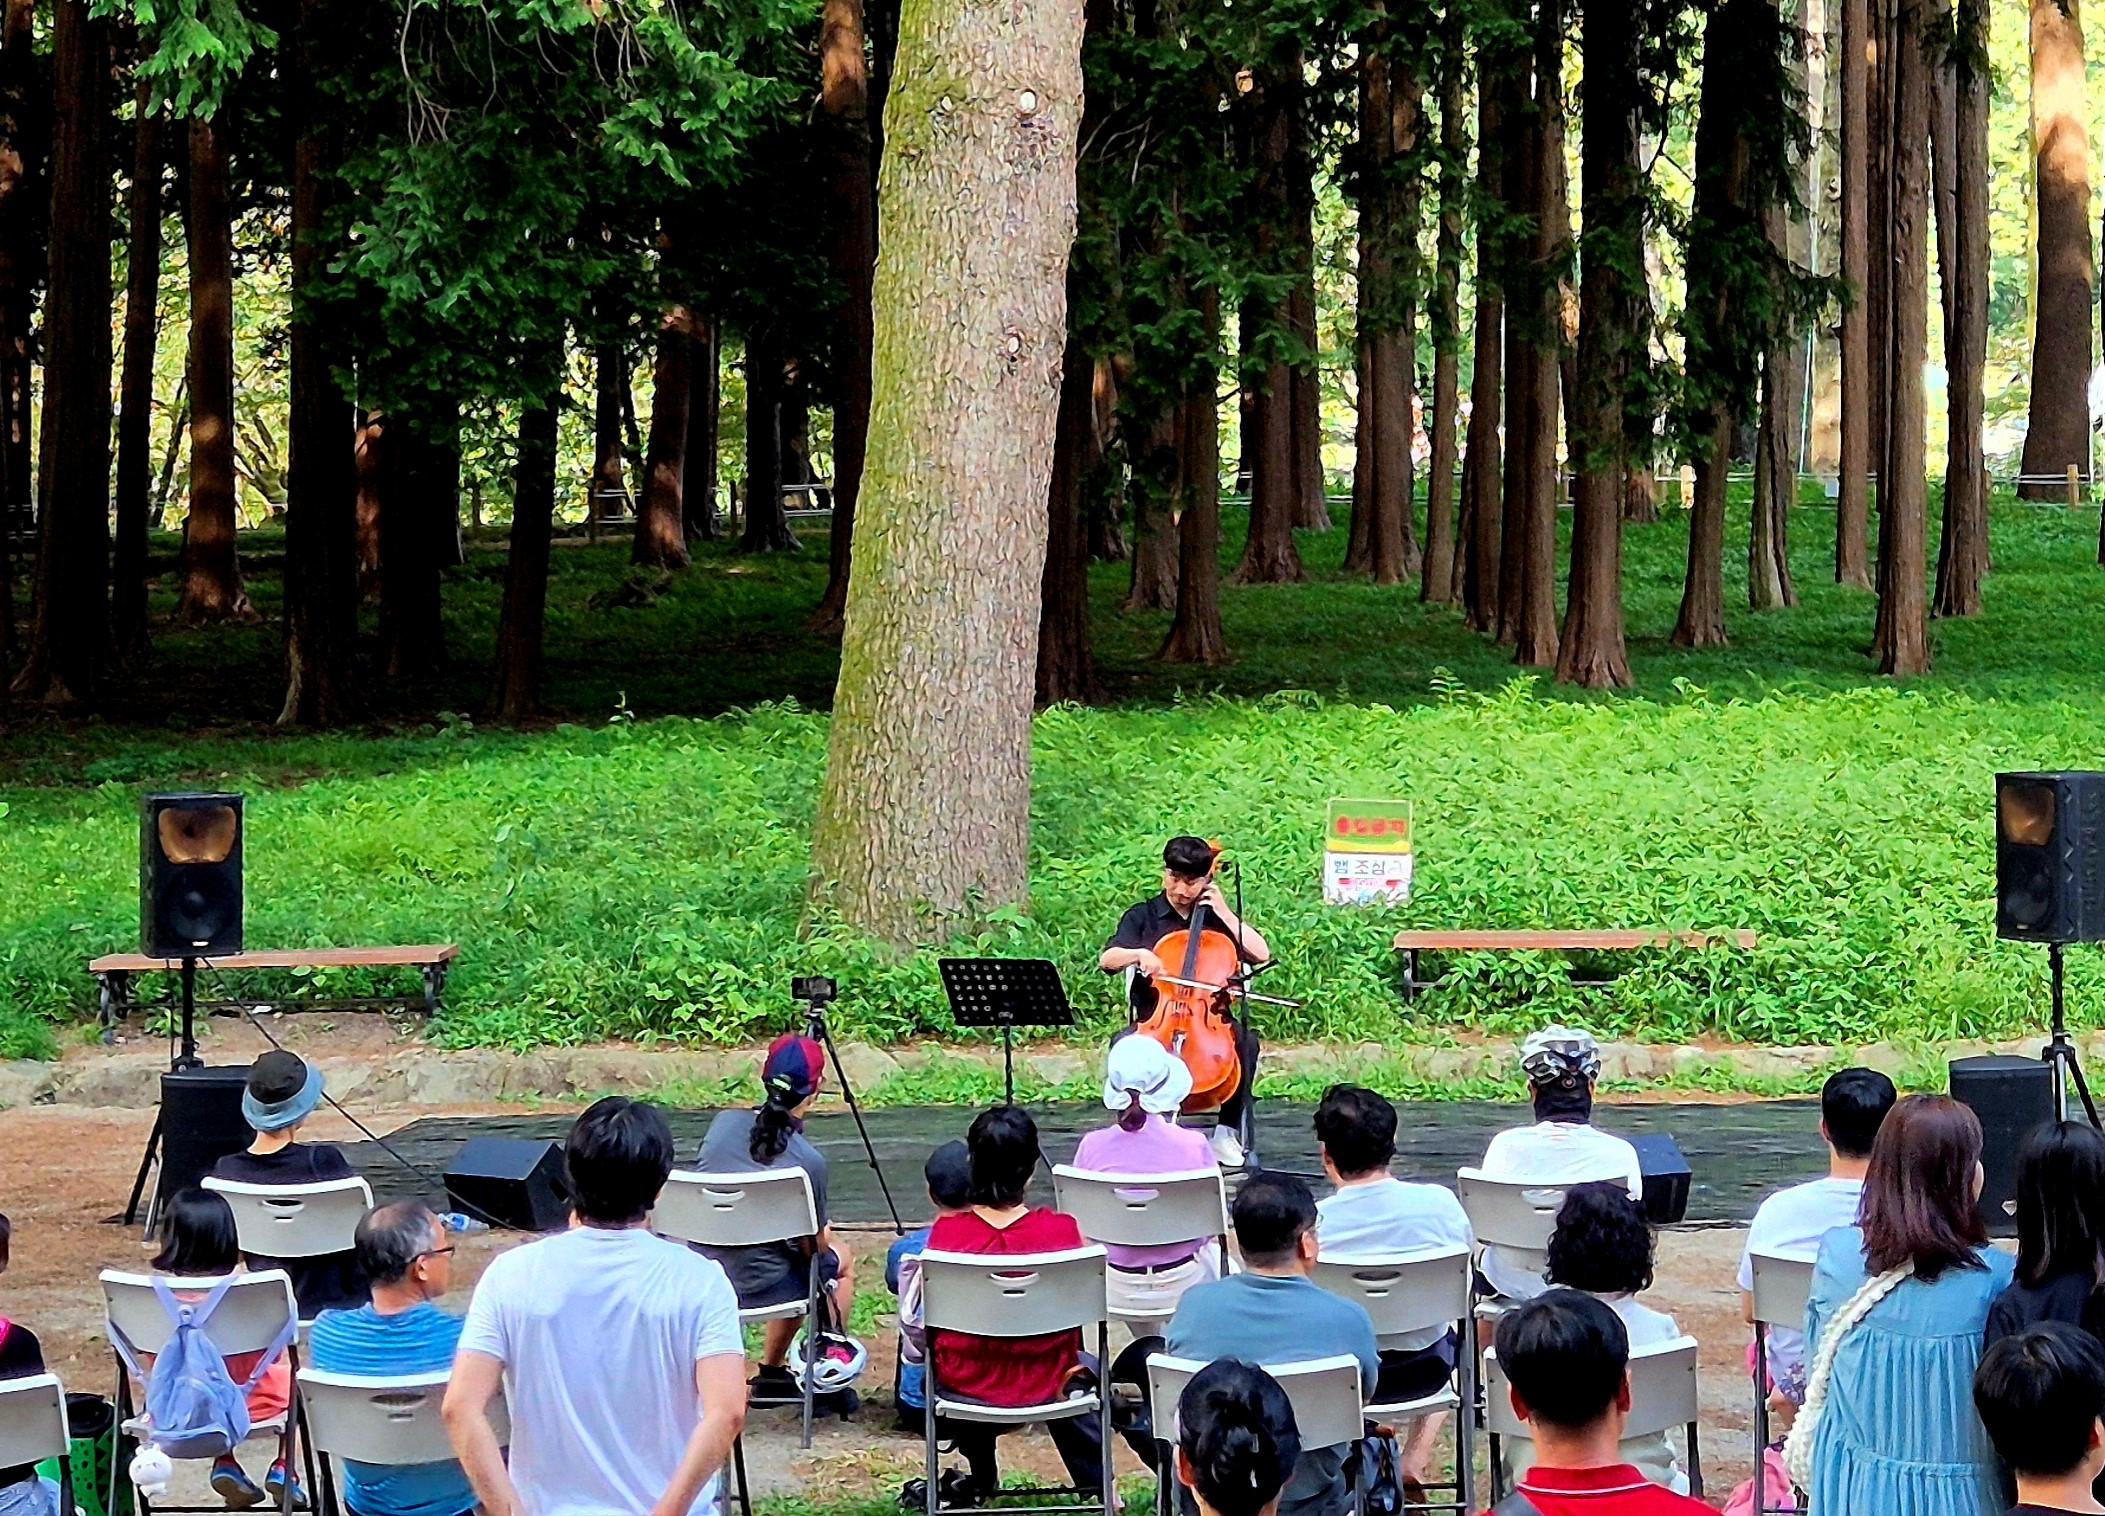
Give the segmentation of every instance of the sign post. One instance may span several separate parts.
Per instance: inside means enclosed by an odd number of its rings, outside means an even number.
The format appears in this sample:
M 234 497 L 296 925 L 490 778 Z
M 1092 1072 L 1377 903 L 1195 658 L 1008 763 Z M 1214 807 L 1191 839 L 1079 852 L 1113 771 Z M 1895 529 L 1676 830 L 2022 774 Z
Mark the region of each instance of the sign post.
M 1398 903 L 1408 899 L 1413 871 L 1413 808 L 1410 800 L 1334 799 L 1329 802 L 1324 855 L 1324 896 L 1328 904 Z

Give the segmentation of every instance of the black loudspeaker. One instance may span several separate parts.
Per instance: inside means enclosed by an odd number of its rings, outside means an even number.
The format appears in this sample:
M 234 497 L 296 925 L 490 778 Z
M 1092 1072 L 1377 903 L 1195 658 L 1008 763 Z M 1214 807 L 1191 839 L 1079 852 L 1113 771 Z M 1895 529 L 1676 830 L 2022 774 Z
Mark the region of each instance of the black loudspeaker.
M 2054 1068 L 2044 1061 L 2010 1054 L 1952 1060 L 1949 1065 L 1950 1094 L 1973 1111 L 1982 1126 L 1984 1182 L 1979 1209 L 1992 1235 L 2015 1236 L 2014 1208 L 2018 1151 L 2026 1136 L 2039 1126 L 2054 1119 Z
M 1655 1225 L 1674 1225 L 1685 1219 L 1693 1171 L 1674 1138 L 1666 1132 L 1633 1136 L 1629 1139 L 1638 1154 L 1643 1181 L 1643 1204 L 1648 1219 Z
M 1996 930 L 2000 937 L 2035 942 L 2059 943 L 2105 941 L 2105 774 L 2090 772 L 1997 774 L 1997 887 Z
M 243 798 L 235 793 L 148 795 L 142 810 L 140 882 L 142 952 L 154 958 L 223 957 L 242 951 L 244 924 L 243 849 Z
M 482 1137 L 469 1139 L 444 1175 L 448 1196 L 454 1207 L 472 1218 L 525 1232 L 550 1232 L 567 1226 L 570 1211 L 561 1146 L 553 1141 Z
M 161 1079 L 161 1148 L 157 1192 L 164 1201 L 179 1190 L 197 1185 L 224 1156 L 246 1150 L 254 1136 L 242 1113 L 241 1100 L 249 1072 L 245 1066 L 199 1068 L 165 1073 Z

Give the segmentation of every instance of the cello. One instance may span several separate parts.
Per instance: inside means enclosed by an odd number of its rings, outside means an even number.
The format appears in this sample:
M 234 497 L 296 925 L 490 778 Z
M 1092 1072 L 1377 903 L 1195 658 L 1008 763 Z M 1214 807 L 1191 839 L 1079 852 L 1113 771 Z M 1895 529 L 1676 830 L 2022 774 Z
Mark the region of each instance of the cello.
M 1192 1091 L 1182 1107 L 1186 1113 L 1217 1110 L 1235 1090 L 1242 1074 L 1236 1023 L 1229 1009 L 1229 988 L 1240 966 L 1238 949 L 1221 932 L 1206 933 L 1207 908 L 1203 899 L 1195 904 L 1187 927 L 1165 934 L 1155 946 L 1156 956 L 1176 971 L 1152 976 L 1157 998 L 1153 1011 L 1135 1028 L 1160 1043 L 1187 1066 L 1192 1076 Z

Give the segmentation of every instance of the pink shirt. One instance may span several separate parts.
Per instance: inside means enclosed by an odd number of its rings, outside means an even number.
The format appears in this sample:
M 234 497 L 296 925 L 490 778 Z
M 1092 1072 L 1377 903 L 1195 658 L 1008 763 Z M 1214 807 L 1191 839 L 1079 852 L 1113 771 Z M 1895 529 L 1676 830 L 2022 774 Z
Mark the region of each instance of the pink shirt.
M 1218 1167 L 1208 1139 L 1196 1129 L 1178 1127 L 1162 1116 L 1149 1114 L 1139 1130 L 1128 1132 L 1115 1124 L 1083 1136 L 1072 1162 L 1076 1168 L 1102 1173 L 1135 1174 L 1185 1173 Z M 1176 1264 L 1192 1257 L 1210 1237 L 1186 1243 L 1148 1246 L 1107 1245 L 1108 1261 L 1115 1266 L 1134 1268 Z

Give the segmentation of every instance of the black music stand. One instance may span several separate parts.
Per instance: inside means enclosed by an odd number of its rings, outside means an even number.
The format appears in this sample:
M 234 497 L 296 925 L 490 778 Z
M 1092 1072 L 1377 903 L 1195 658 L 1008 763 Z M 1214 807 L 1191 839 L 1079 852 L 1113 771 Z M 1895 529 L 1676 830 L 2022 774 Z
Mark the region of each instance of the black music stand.
M 939 960 L 939 968 L 955 1023 L 961 1028 L 1000 1028 L 1004 1042 L 1005 1104 L 1014 1105 L 1013 1030 L 1017 1027 L 1059 1027 L 1072 1025 L 1075 1018 L 1054 962 L 1040 959 L 946 959 Z

